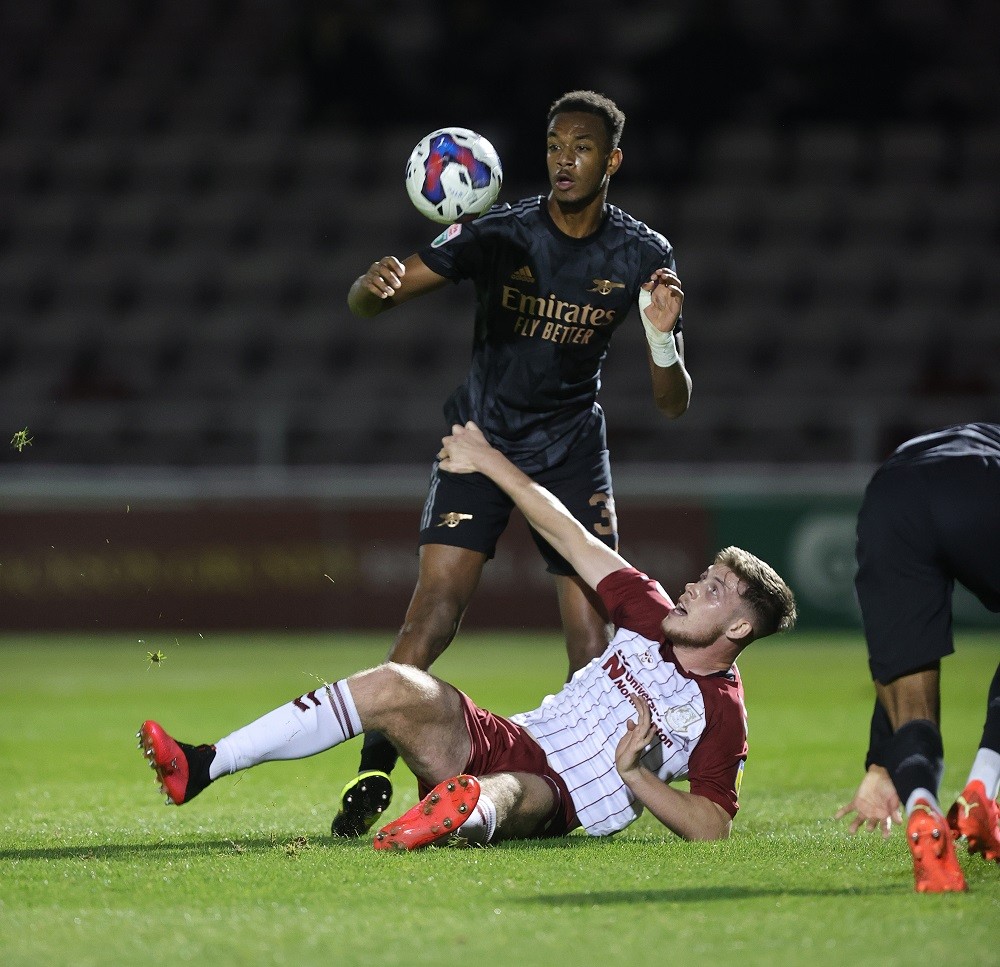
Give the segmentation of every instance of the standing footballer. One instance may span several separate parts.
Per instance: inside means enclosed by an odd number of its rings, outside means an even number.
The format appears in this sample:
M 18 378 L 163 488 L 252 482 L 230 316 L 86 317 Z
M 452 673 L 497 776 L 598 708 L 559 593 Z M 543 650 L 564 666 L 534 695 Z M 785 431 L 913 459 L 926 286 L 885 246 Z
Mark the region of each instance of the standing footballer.
M 473 351 L 469 374 L 443 406 L 444 428 L 475 421 L 491 443 L 524 472 L 555 494 L 588 531 L 616 550 L 618 540 L 604 414 L 596 400 L 603 361 L 612 336 L 636 303 L 648 341 L 653 397 L 658 408 L 671 419 L 684 414 L 690 401 L 691 380 L 685 366 L 681 330 L 682 291 L 669 241 L 606 200 L 610 180 L 622 164 L 623 113 L 608 97 L 589 91 L 573 91 L 556 100 L 547 114 L 546 150 L 550 192 L 493 208 L 474 222 L 452 225 L 427 247 L 401 261 L 391 255 L 381 258 L 352 284 L 347 301 L 353 314 L 367 318 L 461 280 L 471 280 L 475 288 Z M 435 463 L 420 525 L 418 581 L 389 659 L 427 670 L 451 642 L 513 508 L 512 500 L 484 476 L 447 474 Z M 599 599 L 562 556 L 534 531 L 532 536 L 555 579 L 571 674 L 605 649 L 609 639 L 608 617 Z M 378 733 L 367 733 L 358 777 L 347 784 L 332 829 L 334 835 L 361 836 L 391 802 L 390 775 L 398 754 Z
M 862 826 L 889 835 L 893 821 L 902 822 L 901 807 L 907 814 L 907 840 L 914 863 L 915 886 L 918 892 L 953 892 L 967 889 L 952 840 L 964 837 L 970 853 L 981 853 L 986 860 L 1000 862 L 1000 811 L 995 800 L 1000 786 L 1000 666 L 988 688 L 984 729 L 966 786 L 946 816 L 937 797 L 945 760 L 940 721 L 940 661 L 952 652 L 952 595 L 956 581 L 968 588 L 991 612 L 1000 610 L 1000 423 L 959 424 L 916 437 L 902 444 L 875 473 L 866 490 L 858 518 L 856 583 L 876 695 L 866 773 L 853 799 L 836 813 L 839 818 L 855 812 L 850 828 L 854 833 Z

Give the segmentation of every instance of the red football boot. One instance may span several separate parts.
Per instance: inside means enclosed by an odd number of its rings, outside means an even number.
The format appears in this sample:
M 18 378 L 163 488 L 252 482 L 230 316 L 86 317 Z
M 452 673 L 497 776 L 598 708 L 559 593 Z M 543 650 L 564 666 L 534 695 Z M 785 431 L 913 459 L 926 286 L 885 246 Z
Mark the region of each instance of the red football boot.
M 956 892 L 965 891 L 967 887 L 963 874 L 959 866 L 949 826 L 944 817 L 924 800 L 918 798 L 907 822 L 907 840 L 914 864 L 915 888 L 917 892 Z
M 956 839 L 965 837 L 969 854 L 981 853 L 985 860 L 1000 862 L 1000 809 L 995 801 L 987 795 L 984 784 L 978 780 L 969 782 L 948 813 L 948 823 Z
M 481 786 L 474 776 L 460 775 L 439 784 L 419 803 L 396 820 L 383 827 L 375 836 L 373 845 L 376 850 L 392 849 L 413 850 L 445 841 L 454 834 L 471 815 L 479 799 Z
M 174 740 L 156 721 L 145 721 L 136 734 L 145 757 L 156 773 L 162 790 L 168 797 L 167 804 L 179 805 L 190 801 L 212 781 L 209 777 L 209 767 L 215 755 L 215 746 L 205 745 L 194 746 Z

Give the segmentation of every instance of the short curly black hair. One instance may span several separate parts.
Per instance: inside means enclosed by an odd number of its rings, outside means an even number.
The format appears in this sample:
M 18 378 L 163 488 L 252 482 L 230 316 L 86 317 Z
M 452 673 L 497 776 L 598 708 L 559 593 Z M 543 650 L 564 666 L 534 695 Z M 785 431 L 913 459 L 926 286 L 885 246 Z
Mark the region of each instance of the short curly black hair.
M 547 124 L 551 124 L 553 117 L 559 113 L 570 112 L 582 112 L 596 115 L 603 120 L 612 150 L 618 147 L 625 124 L 625 114 L 611 99 L 604 95 L 590 90 L 576 90 L 564 94 L 551 104 L 547 118 Z

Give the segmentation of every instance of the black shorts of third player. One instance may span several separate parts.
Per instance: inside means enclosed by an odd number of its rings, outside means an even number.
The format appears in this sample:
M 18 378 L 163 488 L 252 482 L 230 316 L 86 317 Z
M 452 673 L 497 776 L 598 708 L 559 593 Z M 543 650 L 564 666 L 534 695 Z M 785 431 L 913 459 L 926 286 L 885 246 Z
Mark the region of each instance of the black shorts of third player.
M 873 679 L 884 684 L 902 675 L 934 663 L 953 652 L 952 627 L 952 595 L 955 578 L 972 591 L 989 610 L 1000 610 L 1000 464 L 985 472 L 983 459 L 963 458 L 933 464 L 886 467 L 877 472 L 868 486 L 858 517 L 856 590 L 861 608 Z
M 436 461 L 432 471 L 430 487 L 421 520 L 419 544 L 442 544 L 482 552 L 489 560 L 494 556 L 497 542 L 507 525 L 514 505 L 510 498 L 491 481 L 481 474 L 454 474 L 441 471 Z M 618 539 L 608 450 L 601 450 L 534 475 L 532 479 L 552 492 L 589 532 L 617 551 Z M 546 563 L 547 571 L 555 575 L 570 576 L 575 574 L 573 567 L 531 528 L 532 536 Z

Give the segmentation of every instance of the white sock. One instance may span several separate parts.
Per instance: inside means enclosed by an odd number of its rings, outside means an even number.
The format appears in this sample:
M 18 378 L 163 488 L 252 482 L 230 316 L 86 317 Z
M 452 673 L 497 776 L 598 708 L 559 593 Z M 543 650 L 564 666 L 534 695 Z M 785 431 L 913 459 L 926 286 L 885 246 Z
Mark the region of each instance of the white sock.
M 355 704 L 346 680 L 341 680 L 331 685 L 327 684 L 272 711 L 216 743 L 216 755 L 210 767 L 210 777 L 214 779 L 268 761 L 304 758 L 329 749 L 361 733 L 362 727 Z
M 985 748 L 980 748 L 974 760 L 969 776 L 968 782 L 976 780 L 982 781 L 988 796 L 995 800 L 1000 789 L 1000 752 Z
M 495 804 L 490 797 L 481 792 L 477 805 L 469 819 L 458 829 L 459 835 L 476 845 L 486 845 L 491 840 L 496 828 L 497 816 Z
M 938 813 L 942 812 L 936 796 L 931 792 L 925 788 L 916 788 L 910 795 L 905 805 L 905 810 L 908 816 L 912 813 L 914 805 L 918 799 L 924 800 Z

